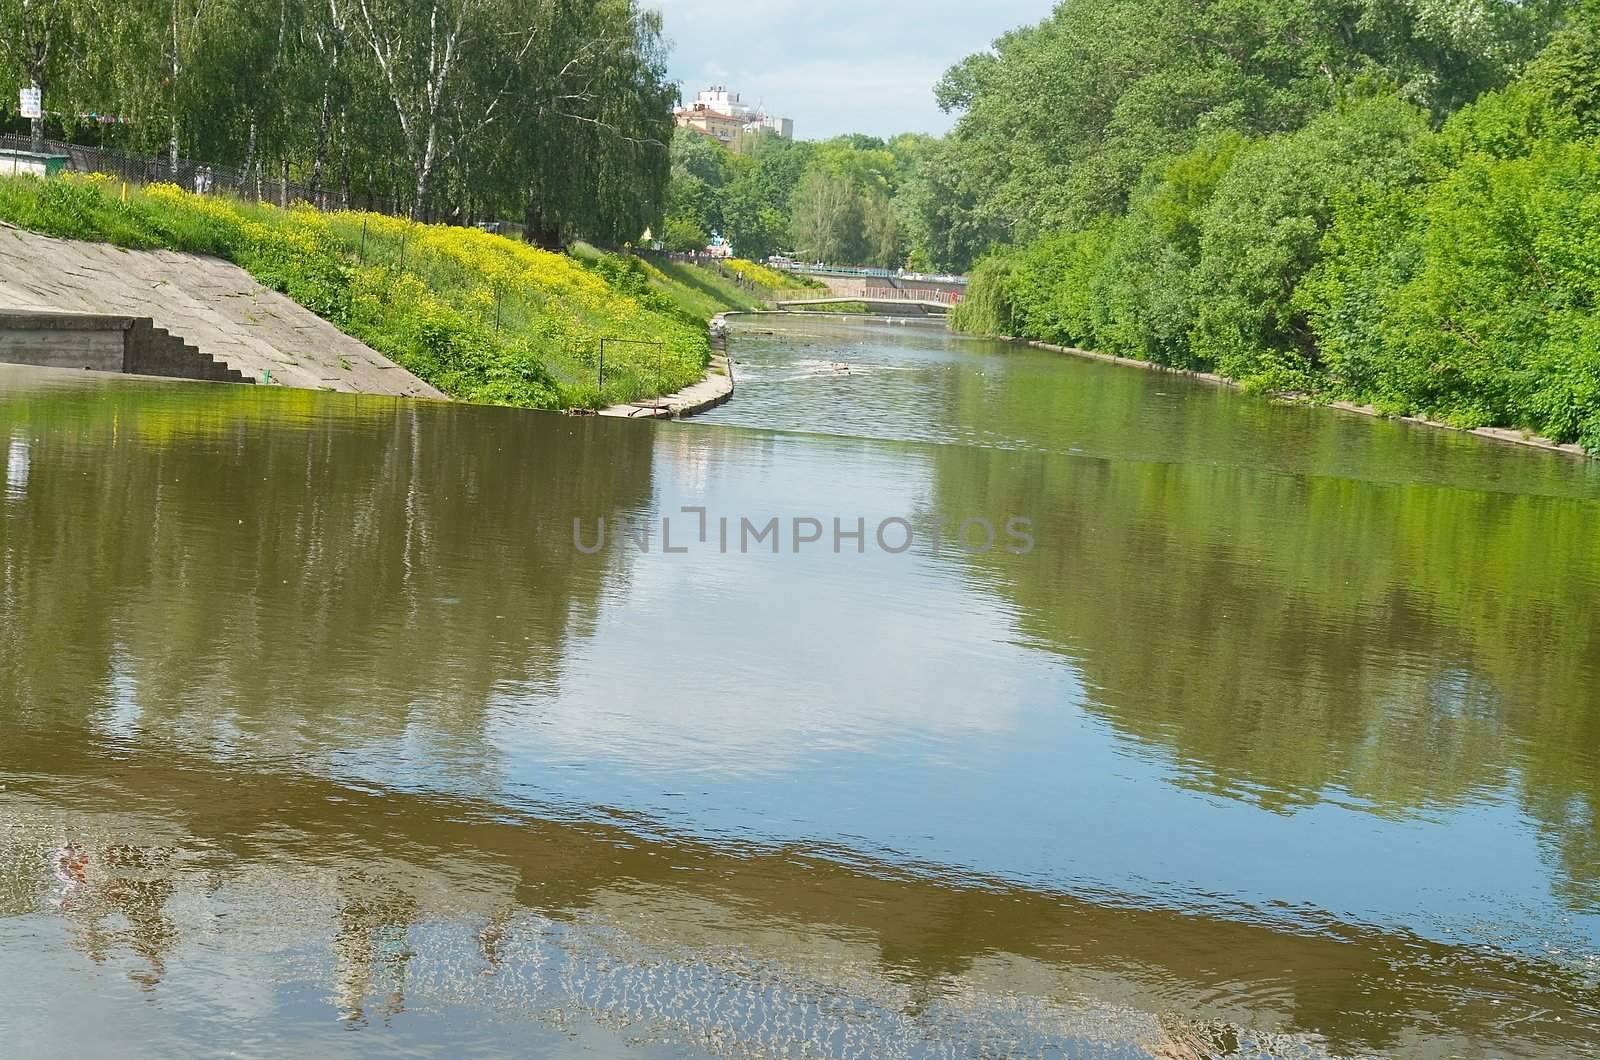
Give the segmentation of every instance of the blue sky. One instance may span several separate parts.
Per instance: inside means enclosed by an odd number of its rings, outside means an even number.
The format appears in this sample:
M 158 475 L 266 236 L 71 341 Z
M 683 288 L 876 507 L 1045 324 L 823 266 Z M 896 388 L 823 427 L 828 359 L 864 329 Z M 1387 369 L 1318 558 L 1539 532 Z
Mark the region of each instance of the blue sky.
M 903 131 L 943 133 L 952 122 L 933 102 L 932 87 L 948 66 L 989 43 L 1008 29 L 1045 18 L 1055 0 L 913 0 L 901 3 L 854 0 L 751 0 L 747 5 L 720 0 L 644 0 L 665 14 L 665 34 L 672 48 L 671 73 L 682 82 L 686 99 L 708 84 L 722 83 L 741 94 L 746 103 L 764 102 L 771 113 L 795 118 L 797 138 L 818 139 L 852 131 L 884 136 Z

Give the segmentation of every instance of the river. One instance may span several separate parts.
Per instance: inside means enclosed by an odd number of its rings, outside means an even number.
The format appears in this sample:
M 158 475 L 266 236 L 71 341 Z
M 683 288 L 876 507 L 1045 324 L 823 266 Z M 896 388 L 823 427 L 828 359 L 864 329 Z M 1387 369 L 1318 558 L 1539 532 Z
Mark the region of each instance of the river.
M 1595 1056 L 1600 1014 L 1600 464 L 1437 430 L 1268 401 L 1184 378 L 952 336 L 934 324 L 757 317 L 734 325 L 735 399 L 693 422 L 645 424 L 383 398 L 0 369 L 0 1037 L 17 1056 L 198 1053 L 360 1055 L 1321 1056 Z

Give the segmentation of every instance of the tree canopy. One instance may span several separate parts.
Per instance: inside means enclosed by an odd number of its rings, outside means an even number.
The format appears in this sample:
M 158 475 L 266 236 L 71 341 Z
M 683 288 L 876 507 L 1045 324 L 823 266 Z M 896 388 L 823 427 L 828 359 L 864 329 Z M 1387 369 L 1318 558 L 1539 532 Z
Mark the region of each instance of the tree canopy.
M 457 220 L 521 217 L 540 241 L 554 244 L 575 233 L 615 243 L 636 237 L 663 213 L 676 86 L 666 78 L 660 16 L 631 0 L 274 0 L 261 5 L 235 0 L 0 0 L 0 84 L 42 86 L 51 131 L 86 142 L 196 161 L 238 169 L 242 184 L 265 175 L 286 176 L 340 202 L 388 201 L 417 216 Z
M 1360 4 L 1118 0 L 1096 5 L 1067 0 L 1044 23 L 1015 32 L 952 69 L 938 87 L 942 102 L 960 113 L 955 129 L 911 183 L 929 223 L 921 231 L 938 264 L 959 267 L 985 251 L 954 322 L 969 330 L 1017 335 L 1225 374 L 1254 387 L 1438 418 L 1459 426 L 1515 427 L 1600 450 L 1600 162 L 1600 23 L 1593 8 L 1475 0 L 1456 5 L 1370 0 Z
M 896 268 L 917 255 L 919 229 L 901 192 L 914 180 L 937 142 L 925 135 L 906 134 L 887 141 L 859 134 L 815 143 L 789 141 L 771 135 L 755 138 L 749 151 L 736 152 L 691 130 L 680 129 L 674 144 L 668 230 L 674 238 L 716 232 L 730 238 L 741 257 L 762 258 L 786 250 L 812 260 Z M 673 245 L 671 249 L 692 249 L 687 245 Z

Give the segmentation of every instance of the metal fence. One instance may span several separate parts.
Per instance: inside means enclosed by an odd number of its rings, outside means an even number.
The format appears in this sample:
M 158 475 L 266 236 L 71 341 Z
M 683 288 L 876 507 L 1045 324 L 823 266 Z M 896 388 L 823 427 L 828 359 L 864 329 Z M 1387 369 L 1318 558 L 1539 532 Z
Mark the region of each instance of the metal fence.
M 647 248 L 635 248 L 632 252 L 643 258 L 669 261 L 688 264 L 714 272 L 735 285 L 758 296 L 766 296 L 767 289 L 726 266 L 721 258 L 705 253 L 700 254 L 671 251 L 659 251 Z
M 899 301 L 936 303 L 953 306 L 963 300 L 963 292 L 937 289 L 892 288 L 868 285 L 864 288 L 862 298 L 866 301 Z
M 100 173 L 136 185 L 171 183 L 194 193 L 223 194 L 252 201 L 272 203 L 283 206 L 303 201 L 321 209 L 353 208 L 394 215 L 410 212 L 394 199 L 370 195 L 355 195 L 324 183 L 321 188 L 269 175 L 262 166 L 243 169 L 182 159 L 174 167 L 170 158 L 138 155 L 47 139 L 43 153 L 68 157 L 68 170 L 79 173 Z M 26 136 L 0 135 L 0 149 L 11 151 L 31 151 L 31 140 Z
M 270 175 L 261 165 L 244 169 L 181 159 L 174 168 L 169 157 L 144 156 L 46 139 L 43 153 L 67 157 L 69 171 L 82 174 L 99 173 L 136 186 L 167 182 L 199 194 L 221 195 L 241 200 L 283 206 L 304 203 L 322 210 L 361 210 L 400 217 L 409 217 L 410 203 L 323 182 L 318 186 Z M 526 230 L 521 223 L 501 221 L 479 221 L 474 227 L 520 239 Z M 28 136 L 0 135 L 0 152 L 32 152 L 32 141 Z M 8 175 L 0 158 L 0 176 Z M 458 223 L 451 219 L 438 219 L 442 223 Z
M 950 284 L 967 284 L 967 276 L 952 274 L 933 274 L 881 268 L 802 263 L 793 261 L 769 261 L 769 267 L 795 273 L 835 276 L 889 279 L 897 281 L 928 282 Z

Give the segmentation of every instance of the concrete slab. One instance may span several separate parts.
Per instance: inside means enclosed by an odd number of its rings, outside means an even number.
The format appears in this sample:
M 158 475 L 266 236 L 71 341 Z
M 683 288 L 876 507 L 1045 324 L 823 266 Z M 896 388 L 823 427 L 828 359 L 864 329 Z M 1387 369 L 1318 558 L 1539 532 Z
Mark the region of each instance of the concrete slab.
M 268 370 L 275 385 L 444 399 L 446 395 L 286 297 L 259 284 L 242 269 L 217 259 L 168 251 L 136 251 L 45 236 L 0 224 L 0 308 L 45 309 L 142 316 L 258 383 Z

